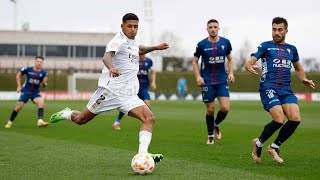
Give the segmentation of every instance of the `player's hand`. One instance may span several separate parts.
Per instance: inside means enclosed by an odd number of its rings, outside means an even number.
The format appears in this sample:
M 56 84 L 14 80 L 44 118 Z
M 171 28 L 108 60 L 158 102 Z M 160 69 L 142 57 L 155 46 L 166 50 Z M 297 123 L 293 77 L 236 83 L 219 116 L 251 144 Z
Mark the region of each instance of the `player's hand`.
M 151 85 L 150 85 L 152 90 L 155 90 L 156 88 L 156 83 L 151 83 Z
M 258 69 L 258 66 L 256 65 L 249 65 L 251 66 L 246 67 L 248 66 L 245 67 L 247 71 L 248 71 L 253 74 L 258 75 L 258 72 L 257 74 L 256 69 Z
M 302 78 L 302 83 L 306 85 L 307 86 L 311 87 L 311 88 L 315 89 L 315 85 L 313 81 L 306 78 L 304 78 L 303 80 Z
M 20 93 L 21 91 L 21 86 L 18 86 L 16 90 L 17 93 Z
M 115 68 L 113 68 L 109 70 L 109 73 L 111 77 L 117 77 L 121 75 L 120 71 L 118 70 L 120 69 Z
M 42 83 L 42 87 L 44 88 L 47 87 L 48 83 L 46 82 L 44 83 Z
M 163 44 L 158 44 L 160 45 L 156 46 L 157 50 L 162 50 L 170 48 L 168 47 L 170 46 L 166 43 L 161 43 Z
M 204 86 L 205 85 L 204 80 L 202 77 L 199 77 L 195 80 L 197 80 L 197 84 L 200 86 Z
M 229 74 L 228 77 L 228 81 L 232 83 L 236 82 L 235 81 L 235 78 L 233 74 Z

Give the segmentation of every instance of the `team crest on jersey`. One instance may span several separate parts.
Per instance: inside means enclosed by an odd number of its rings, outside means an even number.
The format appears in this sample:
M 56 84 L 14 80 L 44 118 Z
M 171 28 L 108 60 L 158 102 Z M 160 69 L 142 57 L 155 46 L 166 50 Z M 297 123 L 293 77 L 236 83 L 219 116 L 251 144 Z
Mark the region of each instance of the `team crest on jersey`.
M 225 47 L 225 46 L 223 44 L 221 47 L 223 51 Z
M 42 73 L 40 73 L 39 76 L 42 77 Z
M 290 55 L 291 51 L 288 47 L 287 49 L 287 50 Z

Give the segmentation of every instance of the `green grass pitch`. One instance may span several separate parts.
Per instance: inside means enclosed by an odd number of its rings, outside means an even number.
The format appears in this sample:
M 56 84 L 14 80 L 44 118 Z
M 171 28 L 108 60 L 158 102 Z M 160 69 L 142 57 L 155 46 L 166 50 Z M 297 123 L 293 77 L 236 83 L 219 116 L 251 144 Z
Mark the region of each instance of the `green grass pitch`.
M 138 120 L 126 116 L 121 123 L 121 131 L 112 131 L 112 124 L 117 115 L 117 111 L 101 114 L 87 124 L 80 126 L 68 121 L 64 121 L 41 128 L 36 127 L 37 117 L 37 109 L 30 101 L 20 112 L 11 129 L 4 128 L 16 101 L 0 101 L 1 118 L 0 137 L 0 179 L 139 179 L 143 178 L 152 179 L 253 179 L 320 179 L 320 127 L 319 112 L 320 102 L 300 102 L 300 109 L 302 117 L 302 122 L 292 137 L 281 146 L 281 153 L 285 162 L 281 165 L 274 162 L 267 154 L 265 149 L 275 138 L 278 132 L 265 143 L 262 156 L 262 164 L 256 165 L 251 158 L 251 143 L 252 139 L 259 136 L 265 124 L 271 120 L 269 114 L 263 110 L 260 102 L 232 101 L 230 113 L 220 127 L 222 132 L 222 141 L 216 141 L 214 145 L 206 145 L 207 136 L 205 118 L 205 106 L 202 102 L 194 101 L 152 101 L 152 109 L 156 117 L 152 141 L 148 151 L 152 153 L 163 153 L 165 157 L 163 161 L 157 164 L 153 173 L 146 176 L 134 175 L 130 168 L 131 159 L 138 151 L 138 135 L 140 124 Z M 45 118 L 47 122 L 51 114 L 65 107 L 82 110 L 88 101 L 46 101 Z

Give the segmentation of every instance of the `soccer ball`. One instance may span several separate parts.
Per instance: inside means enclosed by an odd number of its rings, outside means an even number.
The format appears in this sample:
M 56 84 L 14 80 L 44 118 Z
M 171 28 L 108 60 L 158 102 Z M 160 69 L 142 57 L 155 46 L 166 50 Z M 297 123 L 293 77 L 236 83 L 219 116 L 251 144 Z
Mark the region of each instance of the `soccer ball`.
M 136 154 L 132 159 L 131 166 L 134 173 L 139 174 L 145 175 L 149 174 L 153 171 L 155 167 L 155 163 L 153 159 L 150 154 L 146 153 L 138 153 L 140 154 Z

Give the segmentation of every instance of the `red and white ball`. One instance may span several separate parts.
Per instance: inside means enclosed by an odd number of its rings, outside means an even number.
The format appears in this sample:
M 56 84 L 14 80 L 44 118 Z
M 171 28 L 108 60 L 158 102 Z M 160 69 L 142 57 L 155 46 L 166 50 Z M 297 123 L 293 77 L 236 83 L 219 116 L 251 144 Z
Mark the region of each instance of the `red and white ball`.
M 155 163 L 153 159 L 150 154 L 146 153 L 138 153 L 140 154 L 136 154 L 132 159 L 131 166 L 134 173 L 139 174 L 145 175 L 149 174 L 153 171 L 155 167 Z

